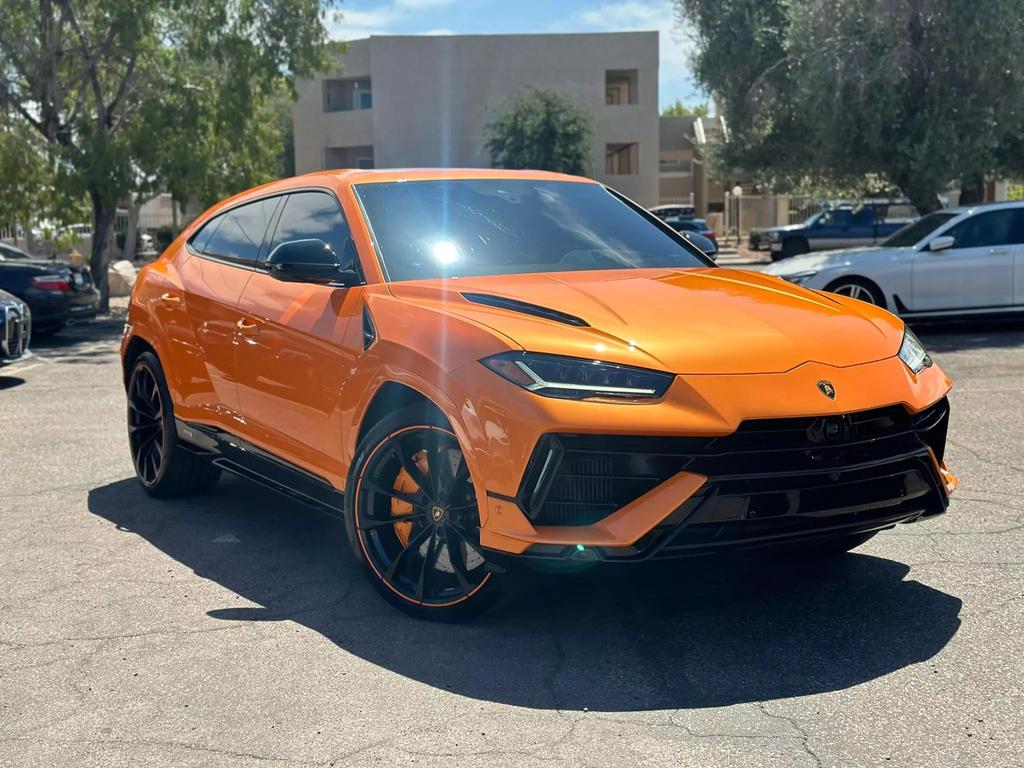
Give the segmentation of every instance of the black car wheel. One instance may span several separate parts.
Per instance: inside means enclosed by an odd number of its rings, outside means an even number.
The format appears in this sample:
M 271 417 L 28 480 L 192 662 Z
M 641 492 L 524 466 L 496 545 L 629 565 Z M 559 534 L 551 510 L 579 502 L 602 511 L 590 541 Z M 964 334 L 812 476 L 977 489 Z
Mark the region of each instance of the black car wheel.
M 180 446 L 177 439 L 170 396 L 159 360 L 151 352 L 144 352 L 139 356 L 132 369 L 128 384 L 128 404 L 127 415 L 130 450 L 138 479 L 148 494 L 158 497 L 170 497 L 207 491 L 216 485 L 221 471 L 207 459 Z
M 442 620 L 461 619 L 487 608 L 498 594 L 495 579 L 479 543 L 479 509 L 465 457 L 447 421 L 434 409 L 414 405 L 402 408 L 371 429 L 358 448 L 349 476 L 346 491 L 346 527 L 352 549 L 373 586 L 391 603 L 415 617 Z

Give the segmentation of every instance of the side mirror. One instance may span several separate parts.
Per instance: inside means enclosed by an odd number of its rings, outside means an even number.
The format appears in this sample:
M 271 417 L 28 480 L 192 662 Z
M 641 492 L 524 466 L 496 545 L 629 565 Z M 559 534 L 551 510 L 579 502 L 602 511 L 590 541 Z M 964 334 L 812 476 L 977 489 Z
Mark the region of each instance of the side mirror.
M 359 276 L 355 271 L 343 269 L 335 252 L 326 242 L 318 239 L 304 239 L 281 243 L 268 255 L 267 266 L 269 274 L 276 279 L 287 282 L 301 282 L 340 287 L 356 285 L 361 283 Z
M 928 249 L 932 252 L 937 252 L 951 248 L 955 243 L 955 237 L 943 235 L 933 238 L 928 245 Z

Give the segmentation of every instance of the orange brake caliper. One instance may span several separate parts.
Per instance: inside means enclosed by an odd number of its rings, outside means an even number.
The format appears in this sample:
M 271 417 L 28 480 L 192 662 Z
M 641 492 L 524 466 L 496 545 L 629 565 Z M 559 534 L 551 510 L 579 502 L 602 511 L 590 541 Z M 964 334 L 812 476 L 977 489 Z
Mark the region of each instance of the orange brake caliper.
M 403 467 L 397 475 L 393 489 L 402 493 L 415 494 L 421 489 Z M 404 547 L 408 544 L 412 530 L 413 522 L 396 522 L 394 531 Z M 391 499 L 391 516 L 403 516 L 413 513 L 412 505 L 398 499 Z M 425 450 L 421 450 L 412 456 L 413 461 L 425 477 L 429 477 L 429 467 Z

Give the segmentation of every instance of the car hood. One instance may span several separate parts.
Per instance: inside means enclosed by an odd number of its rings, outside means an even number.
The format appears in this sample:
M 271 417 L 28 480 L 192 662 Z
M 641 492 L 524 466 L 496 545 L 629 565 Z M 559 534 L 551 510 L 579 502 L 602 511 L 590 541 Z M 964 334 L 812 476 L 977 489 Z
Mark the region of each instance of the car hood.
M 801 223 L 796 223 L 798 224 L 783 225 L 765 228 L 765 232 L 770 233 L 776 232 L 778 233 L 794 231 L 805 229 L 804 225 Z
M 885 259 L 895 257 L 912 250 L 912 248 L 885 248 L 874 246 L 813 253 L 806 254 L 774 262 L 763 269 L 764 274 L 783 276 L 809 272 L 819 272 L 829 269 L 849 267 L 867 260 Z
M 681 270 L 660 269 L 572 272 L 398 282 L 388 286 L 395 298 L 431 307 L 488 327 L 524 349 L 654 368 L 680 374 L 736 374 L 784 372 L 809 361 L 847 367 L 896 355 L 903 336 L 900 321 L 875 308 L 813 292 L 760 273 L 710 268 Z M 548 317 L 537 316 L 537 307 L 547 311 Z

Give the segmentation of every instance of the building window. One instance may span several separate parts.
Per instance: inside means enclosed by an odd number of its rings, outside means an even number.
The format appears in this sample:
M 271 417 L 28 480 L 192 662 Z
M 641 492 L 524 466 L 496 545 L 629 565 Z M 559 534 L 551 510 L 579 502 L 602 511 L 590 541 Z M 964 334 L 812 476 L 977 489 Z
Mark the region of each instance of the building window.
M 349 78 L 347 79 L 327 79 L 323 81 L 323 90 L 324 112 L 330 112 L 372 109 L 372 95 L 371 80 L 367 78 Z
M 606 105 L 632 105 L 638 103 L 638 70 L 606 70 Z
M 372 146 L 353 146 L 351 147 L 329 147 L 325 149 L 324 170 L 335 169 L 374 169 L 374 151 Z
M 639 173 L 638 143 L 608 143 L 606 147 L 606 175 L 630 175 Z

